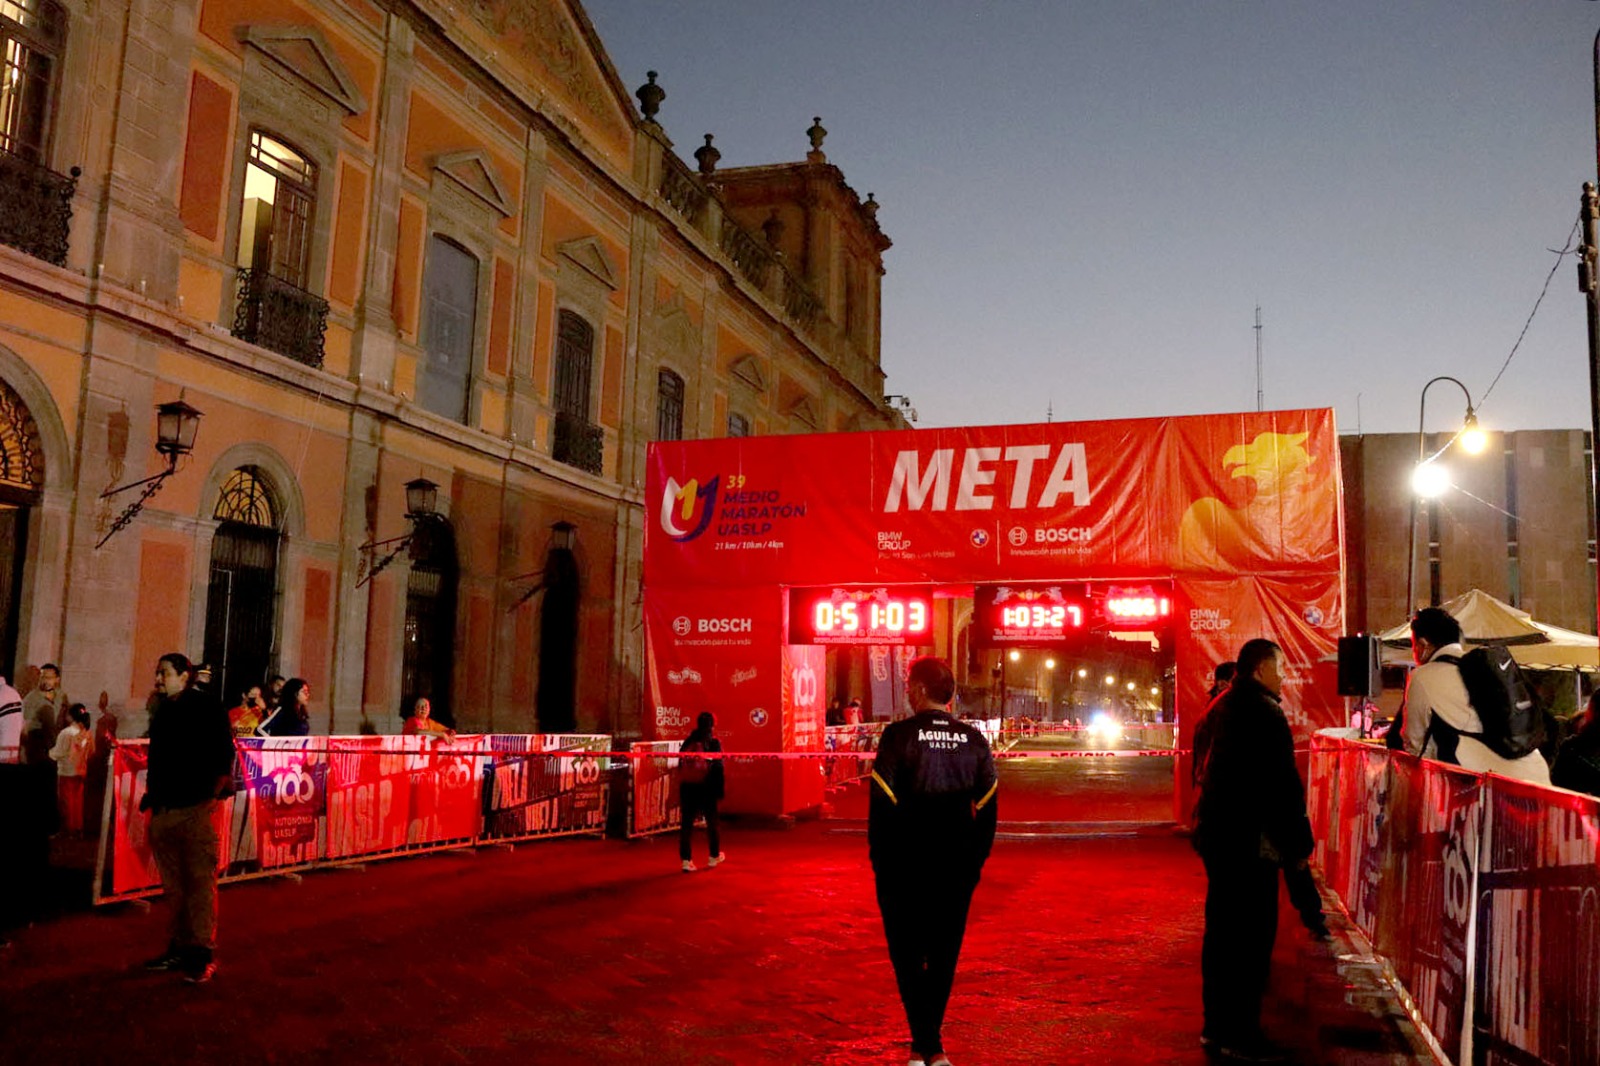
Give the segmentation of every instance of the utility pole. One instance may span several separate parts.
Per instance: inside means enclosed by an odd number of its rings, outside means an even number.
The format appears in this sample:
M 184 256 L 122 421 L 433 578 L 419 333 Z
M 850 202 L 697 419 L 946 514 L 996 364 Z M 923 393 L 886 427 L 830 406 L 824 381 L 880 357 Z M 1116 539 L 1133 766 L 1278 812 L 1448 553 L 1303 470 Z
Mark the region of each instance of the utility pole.
M 1255 323 L 1254 327 L 1256 351 L 1256 408 L 1258 412 L 1264 411 L 1263 361 L 1262 350 L 1262 323 L 1261 308 L 1258 303 L 1255 308 Z
M 1596 187 L 1594 182 L 1584 182 L 1581 206 L 1582 243 L 1578 264 L 1580 290 L 1585 294 L 1590 382 L 1591 415 L 1589 489 L 1591 506 L 1589 535 L 1592 544 L 1600 537 L 1600 486 L 1596 482 L 1596 468 L 1600 463 L 1600 387 L 1600 295 L 1596 291 Z M 1597 178 L 1600 178 L 1600 32 L 1596 33 L 1593 52 L 1594 113 Z M 1600 622 L 1600 580 L 1596 580 L 1596 618 Z M 1600 579 L 1600 566 L 1597 566 L 1597 579 Z

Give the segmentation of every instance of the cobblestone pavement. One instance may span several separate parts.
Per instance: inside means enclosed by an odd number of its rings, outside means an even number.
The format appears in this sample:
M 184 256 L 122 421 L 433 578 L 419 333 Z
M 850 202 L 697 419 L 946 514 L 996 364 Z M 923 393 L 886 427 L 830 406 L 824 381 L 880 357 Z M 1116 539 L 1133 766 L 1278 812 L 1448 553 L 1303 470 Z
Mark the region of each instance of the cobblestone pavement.
M 7 1060 L 22 1063 L 135 1062 L 676 1063 L 904 1063 L 903 1025 L 873 901 L 863 834 L 835 823 L 813 822 L 786 829 L 730 824 L 725 829 L 726 866 L 681 874 L 673 841 L 566 840 L 409 859 L 223 888 L 219 977 L 201 988 L 138 967 L 163 945 L 163 911 L 126 905 L 69 915 L 26 929 L 0 957 L 0 1017 Z M 1198 962 L 1204 874 L 1185 842 L 1165 831 L 1125 837 L 1002 839 L 978 890 L 945 1038 L 956 1063 L 1201 1063 Z M 1333 951 L 1284 923 L 1266 1024 L 1308 1063 L 1424 1062 L 1369 968 L 1337 962 L 1336 953 L 1359 954 L 1343 934 Z

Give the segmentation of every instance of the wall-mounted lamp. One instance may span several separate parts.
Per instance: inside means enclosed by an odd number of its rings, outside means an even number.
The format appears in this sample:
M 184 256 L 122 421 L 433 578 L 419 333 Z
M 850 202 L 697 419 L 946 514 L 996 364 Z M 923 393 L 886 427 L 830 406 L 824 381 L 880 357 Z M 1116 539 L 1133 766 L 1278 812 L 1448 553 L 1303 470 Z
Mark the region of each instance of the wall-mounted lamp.
M 533 586 L 527 590 L 508 607 L 508 613 L 515 610 L 538 593 L 548 588 L 551 583 L 547 568 L 515 576 L 507 580 L 512 582 L 533 581 Z M 550 551 L 570 552 L 575 548 L 577 528 L 574 524 L 563 520 L 559 520 L 551 525 Z
M 155 446 L 158 453 L 166 457 L 168 467 L 157 474 L 104 492 L 100 498 L 107 498 L 135 487 L 146 486 L 140 496 L 121 513 L 95 547 L 99 549 L 114 535 L 126 527 L 175 471 L 179 458 L 192 453 L 201 412 L 181 400 L 177 400 L 157 405 L 157 438 Z
M 361 556 L 360 569 L 362 575 L 356 583 L 356 588 L 368 582 L 385 569 L 401 552 L 411 547 L 422 525 L 437 515 L 437 484 L 425 478 L 419 477 L 405 484 L 406 516 L 411 528 L 403 535 L 361 545 L 357 549 Z M 386 547 L 391 548 L 385 556 L 374 565 L 371 560 L 378 550 Z
M 918 422 L 918 415 L 908 396 L 901 394 L 889 394 L 884 396 L 884 402 L 891 407 L 902 412 L 910 423 Z

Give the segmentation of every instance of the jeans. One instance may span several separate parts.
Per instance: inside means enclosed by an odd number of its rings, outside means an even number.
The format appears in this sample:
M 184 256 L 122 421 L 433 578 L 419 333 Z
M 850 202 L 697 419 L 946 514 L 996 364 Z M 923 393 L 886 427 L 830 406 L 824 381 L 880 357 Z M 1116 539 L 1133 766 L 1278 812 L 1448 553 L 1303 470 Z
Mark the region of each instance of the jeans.
M 910 1029 L 912 1051 L 929 1059 L 943 1052 L 942 1026 L 964 935 L 974 884 L 971 879 L 924 876 L 913 879 L 878 875 L 877 898 L 898 989 Z

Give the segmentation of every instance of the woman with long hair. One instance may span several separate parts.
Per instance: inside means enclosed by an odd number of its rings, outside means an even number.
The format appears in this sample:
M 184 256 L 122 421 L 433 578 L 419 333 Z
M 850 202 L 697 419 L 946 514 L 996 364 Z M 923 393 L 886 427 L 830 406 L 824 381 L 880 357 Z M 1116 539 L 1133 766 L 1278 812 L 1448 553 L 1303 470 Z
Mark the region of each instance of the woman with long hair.
M 306 680 L 297 677 L 291 679 L 284 685 L 277 709 L 259 726 L 259 734 L 263 736 L 306 736 L 311 734 L 309 704 L 311 692 L 310 685 Z

